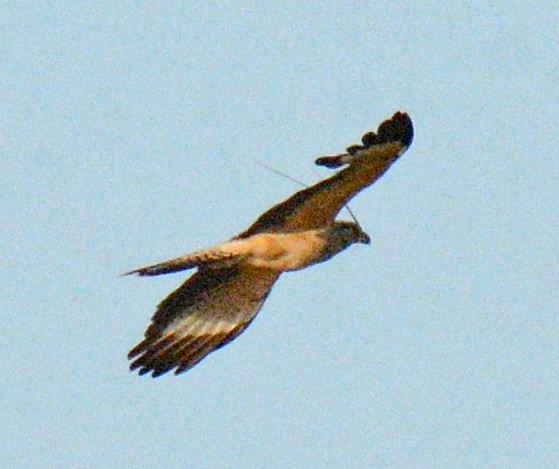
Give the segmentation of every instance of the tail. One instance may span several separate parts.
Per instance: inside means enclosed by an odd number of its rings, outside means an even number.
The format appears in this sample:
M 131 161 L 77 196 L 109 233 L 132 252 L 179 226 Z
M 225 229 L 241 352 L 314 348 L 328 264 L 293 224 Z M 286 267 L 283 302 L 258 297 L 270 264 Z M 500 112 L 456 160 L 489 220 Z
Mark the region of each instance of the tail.
M 205 265 L 210 265 L 214 264 L 218 267 L 222 267 L 226 265 L 231 265 L 241 260 L 242 256 L 229 252 L 223 251 L 216 249 L 208 249 L 189 254 L 159 263 L 143 267 L 127 272 L 122 275 L 154 276 L 164 274 L 173 273 Z

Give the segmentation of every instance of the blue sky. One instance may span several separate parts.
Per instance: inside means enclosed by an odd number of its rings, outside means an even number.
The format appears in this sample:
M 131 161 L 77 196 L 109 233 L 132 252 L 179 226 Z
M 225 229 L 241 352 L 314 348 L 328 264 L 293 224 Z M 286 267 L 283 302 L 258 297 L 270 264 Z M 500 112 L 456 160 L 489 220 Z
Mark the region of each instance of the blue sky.
M 558 215 L 559 8 L 555 2 L 390 2 L 221 2 L 98 2 L 94 4 L 19 2 L 1 9 L 0 221 L 2 341 L 0 453 L 5 467 L 232 467 L 357 467 L 408 468 L 553 467 L 558 464 L 559 429 Z M 312 166 L 316 156 L 341 151 L 398 109 L 410 112 L 417 136 L 411 148 L 376 185 L 360 194 L 350 205 L 373 240 L 371 246 L 354 246 L 328 263 L 282 277 L 253 325 L 240 338 L 184 375 L 152 379 L 128 373 L 126 353 L 141 338 L 157 303 L 185 279 L 184 273 L 151 279 L 119 278 L 124 271 L 222 241 L 246 228 L 261 213 L 299 188 L 254 163 L 259 160 L 309 184 L 330 173 Z

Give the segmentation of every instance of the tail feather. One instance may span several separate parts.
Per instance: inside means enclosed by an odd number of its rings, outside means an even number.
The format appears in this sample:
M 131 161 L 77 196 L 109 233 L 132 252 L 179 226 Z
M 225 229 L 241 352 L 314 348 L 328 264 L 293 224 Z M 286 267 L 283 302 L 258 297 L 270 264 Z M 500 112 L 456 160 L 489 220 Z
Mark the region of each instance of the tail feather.
M 225 264 L 229 265 L 239 261 L 243 257 L 234 253 L 211 249 L 197 252 L 159 263 L 139 268 L 125 273 L 124 275 L 153 276 L 177 272 L 209 264 L 219 264 L 220 267 Z

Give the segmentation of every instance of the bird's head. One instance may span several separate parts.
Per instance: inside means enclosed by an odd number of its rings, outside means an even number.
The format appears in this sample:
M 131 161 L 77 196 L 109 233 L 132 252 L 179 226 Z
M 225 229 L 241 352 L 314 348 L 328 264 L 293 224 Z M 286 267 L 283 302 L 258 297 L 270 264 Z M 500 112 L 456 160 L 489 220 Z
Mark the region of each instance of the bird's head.
M 368 234 L 364 232 L 360 226 L 356 223 L 347 221 L 336 221 L 333 226 L 333 232 L 336 238 L 340 240 L 345 248 L 354 243 L 370 244 L 370 238 Z

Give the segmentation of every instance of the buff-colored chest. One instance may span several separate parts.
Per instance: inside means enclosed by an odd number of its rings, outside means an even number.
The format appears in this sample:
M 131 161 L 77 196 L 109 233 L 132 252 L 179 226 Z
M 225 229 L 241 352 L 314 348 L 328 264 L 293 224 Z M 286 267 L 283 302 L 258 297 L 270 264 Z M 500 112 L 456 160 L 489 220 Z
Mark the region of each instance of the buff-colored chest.
M 311 230 L 309 231 L 280 234 L 257 234 L 246 239 L 231 241 L 228 246 L 223 246 L 228 250 L 235 252 L 243 256 L 245 262 L 258 267 L 281 271 L 289 271 L 302 269 L 317 262 L 324 250 L 326 242 L 323 230 Z

